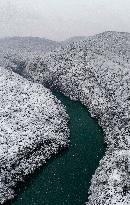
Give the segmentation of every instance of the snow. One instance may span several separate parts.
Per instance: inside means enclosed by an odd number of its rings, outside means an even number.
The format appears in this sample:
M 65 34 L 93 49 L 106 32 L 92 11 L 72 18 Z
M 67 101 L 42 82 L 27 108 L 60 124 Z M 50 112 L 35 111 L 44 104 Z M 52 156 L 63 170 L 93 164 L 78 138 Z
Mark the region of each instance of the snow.
M 130 73 L 130 34 L 121 32 L 105 32 L 83 40 L 66 43 L 54 50 L 38 57 L 30 54 L 30 58 L 25 54 L 8 56 L 5 65 L 6 68 L 14 71 L 35 82 L 40 83 L 51 88 L 53 87 L 57 88 L 67 96 L 74 100 L 78 100 L 88 107 L 92 117 L 96 117 L 104 132 L 105 141 L 107 144 L 107 150 L 105 156 L 101 161 L 92 179 L 91 183 L 89 201 L 86 205 L 98 205 L 96 204 L 105 205 L 126 205 L 130 204 L 130 150 Z M 6 149 L 5 144 L 3 148 Z
M 14 186 L 16 186 L 17 182 L 23 180 L 24 177 L 46 162 L 46 159 L 50 158 L 51 154 L 55 154 L 61 149 L 63 149 L 68 146 L 68 140 L 69 132 L 67 127 L 68 117 L 63 106 L 61 104 L 51 93 L 50 91 L 39 84 L 32 83 L 18 75 L 1 67 L 0 68 L 0 135 L 0 199 L 0 203 L 2 203 L 9 199 L 14 197 Z
M 107 151 L 105 156 L 100 163 L 99 167 L 96 171 L 91 183 L 89 200 L 88 205 L 101 204 L 99 205 L 130 204 L 130 193 L 128 181 L 129 181 L 128 160 L 130 157 L 129 149 L 130 149 L 130 76 L 130 33 L 110 32 L 105 32 L 82 41 L 70 43 L 44 55 L 43 57 L 35 58 L 26 64 L 23 71 L 23 75 L 28 76 L 35 81 L 51 87 L 56 87 L 67 96 L 74 100 L 80 100 L 84 105 L 88 107 L 92 117 L 98 118 L 99 123 L 103 129 L 105 136 L 105 141 L 107 144 Z M 105 182 L 101 182 L 104 178 Z M 121 167 L 118 166 L 122 163 Z

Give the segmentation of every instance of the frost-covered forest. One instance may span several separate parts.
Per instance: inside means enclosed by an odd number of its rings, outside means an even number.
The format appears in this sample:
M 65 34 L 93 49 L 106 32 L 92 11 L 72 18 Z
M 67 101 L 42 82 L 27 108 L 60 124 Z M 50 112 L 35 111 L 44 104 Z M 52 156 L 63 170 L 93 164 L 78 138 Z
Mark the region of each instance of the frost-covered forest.
M 14 198 L 14 189 L 13 189 L 18 181 L 22 181 L 26 175 L 31 174 L 33 171 L 44 163 L 46 163 L 46 159 L 50 158 L 51 155 L 54 154 L 68 146 L 68 142 L 69 132 L 67 127 L 68 117 L 63 106 L 61 104 L 51 93 L 50 91 L 39 84 L 35 84 L 30 82 L 18 75 L 4 68 L 0 67 L 0 134 L 0 203 L 2 203 L 8 199 Z
M 12 70 L 34 82 L 40 83 L 49 88 L 56 88 L 71 99 L 81 101 L 84 105 L 88 107 L 92 117 L 97 118 L 104 132 L 106 145 L 107 143 L 107 150 L 105 155 L 91 180 L 91 183 L 89 201 L 87 205 L 110 205 L 118 204 L 123 205 L 130 204 L 130 34 L 121 32 L 105 32 L 94 36 L 83 39 L 70 40 L 59 45 L 53 50 L 46 52 L 40 54 L 33 52 L 29 54 L 24 51 L 18 52 L 13 49 L 12 53 L 6 52 L 1 54 L 1 64 L 8 70 Z M 32 84 L 25 80 L 30 85 L 41 86 L 37 84 Z M 4 70 L 4 73 L 13 72 Z M 15 74 L 17 79 L 18 78 L 22 79 Z M 40 108 L 40 103 L 36 105 Z M 62 121 L 64 118 L 62 115 Z M 46 89 L 42 87 L 41 89 Z M 63 109 L 61 110 L 65 113 Z

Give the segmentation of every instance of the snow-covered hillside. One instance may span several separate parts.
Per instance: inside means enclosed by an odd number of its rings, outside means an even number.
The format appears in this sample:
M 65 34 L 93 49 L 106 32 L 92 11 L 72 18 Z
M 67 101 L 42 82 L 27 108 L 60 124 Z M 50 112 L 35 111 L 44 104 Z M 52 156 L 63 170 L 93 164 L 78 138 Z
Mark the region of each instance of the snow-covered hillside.
M 21 181 L 27 175 L 33 172 L 37 168 L 43 164 L 52 154 L 56 154 L 59 150 L 63 149 L 68 146 L 68 140 L 69 132 L 67 127 L 68 117 L 63 106 L 61 104 L 51 93 L 50 91 L 39 84 L 32 83 L 18 75 L 1 67 L 0 68 L 0 135 L 0 203 L 2 203 L 9 199 L 14 197 L 14 188 L 18 181 Z
M 90 189 L 90 195 L 88 205 L 115 205 L 123 205 L 130 204 L 130 126 L 130 33 L 112 32 L 105 32 L 82 40 L 63 44 L 55 50 L 43 55 L 43 57 L 37 56 L 33 59 L 24 55 L 13 55 L 9 57 L 5 64 L 7 68 L 19 73 L 33 80 L 33 81 L 42 83 L 46 86 L 58 88 L 60 90 L 66 95 L 75 100 L 80 100 L 84 105 L 88 107 L 92 116 L 98 118 L 99 123 L 102 127 L 105 135 L 105 141 L 107 144 L 107 151 L 105 157 L 101 160 L 100 164 L 93 177 Z
M 34 37 L 9 37 L 7 38 L 0 39 L 0 65 L 3 66 L 4 66 L 7 60 L 12 57 L 15 57 L 16 55 L 25 59 L 32 58 L 36 55 L 42 55 L 47 52 L 52 50 L 60 45 L 61 44 L 55 41 L 49 40 L 44 38 Z
M 80 100 L 84 105 L 88 107 L 92 116 L 99 119 L 99 123 L 102 127 L 105 135 L 105 141 L 107 144 L 107 149 L 106 156 L 101 161 L 99 167 L 96 171 L 92 179 L 92 184 L 90 188 L 90 194 L 88 205 L 94 205 L 101 204 L 99 205 L 130 204 L 130 189 L 129 174 L 130 145 L 130 33 L 106 32 L 92 37 L 90 37 L 86 40 L 71 43 L 54 51 L 47 54 L 41 58 L 40 57 L 30 61 L 24 68 L 23 73 L 31 77 L 35 81 L 37 81 L 51 87 L 56 87 L 62 91 L 66 95 L 75 100 Z
M 45 38 L 33 37 L 10 37 L 6 38 L 0 39 L 0 47 L 2 47 L 6 49 L 15 49 L 17 51 L 21 51 L 19 50 L 23 51 L 28 52 L 26 51 L 31 52 L 46 52 L 52 49 L 53 49 L 59 45 L 60 43 Z

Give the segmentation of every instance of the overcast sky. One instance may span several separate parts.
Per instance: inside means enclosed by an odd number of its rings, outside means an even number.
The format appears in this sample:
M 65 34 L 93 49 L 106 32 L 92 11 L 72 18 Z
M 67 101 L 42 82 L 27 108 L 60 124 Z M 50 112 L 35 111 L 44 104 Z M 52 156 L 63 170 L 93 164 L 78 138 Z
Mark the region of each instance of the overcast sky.
M 86 36 L 102 32 L 108 30 L 125 31 L 130 32 L 130 0 L 0 0 L 0 37 L 9 36 L 36 36 L 49 38 L 55 40 L 62 40 L 72 36 Z

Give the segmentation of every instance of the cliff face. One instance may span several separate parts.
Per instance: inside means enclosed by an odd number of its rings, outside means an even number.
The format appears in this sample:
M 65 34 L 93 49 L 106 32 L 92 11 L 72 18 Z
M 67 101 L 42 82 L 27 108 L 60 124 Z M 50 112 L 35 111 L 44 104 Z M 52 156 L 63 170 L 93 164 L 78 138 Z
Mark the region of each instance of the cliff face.
M 88 107 L 92 117 L 95 117 L 99 119 L 99 123 L 102 127 L 105 135 L 105 141 L 107 144 L 107 149 L 105 157 L 101 161 L 99 167 L 96 171 L 92 179 L 92 183 L 90 189 L 90 194 L 88 205 L 95 204 L 107 205 L 114 204 L 129 204 L 130 202 L 129 178 L 130 140 L 130 60 L 130 33 L 105 32 L 89 38 L 86 40 L 71 43 L 45 55 L 43 58 L 35 58 L 28 63 L 24 68 L 23 73 L 29 76 L 33 80 L 45 84 L 46 86 L 55 87 L 61 90 L 66 95 L 75 100 L 80 100 L 84 105 Z
M 23 180 L 25 176 L 33 172 L 37 168 L 47 161 L 47 159 L 51 157 L 51 155 L 56 154 L 60 150 L 66 148 L 68 145 L 68 140 L 69 132 L 67 127 L 68 117 L 63 107 L 59 101 L 52 95 L 50 91 L 39 84 L 32 83 L 18 75 L 1 67 L 0 68 L 0 135 L 0 203 L 4 203 L 5 201 L 14 197 L 14 188 L 18 182 Z

